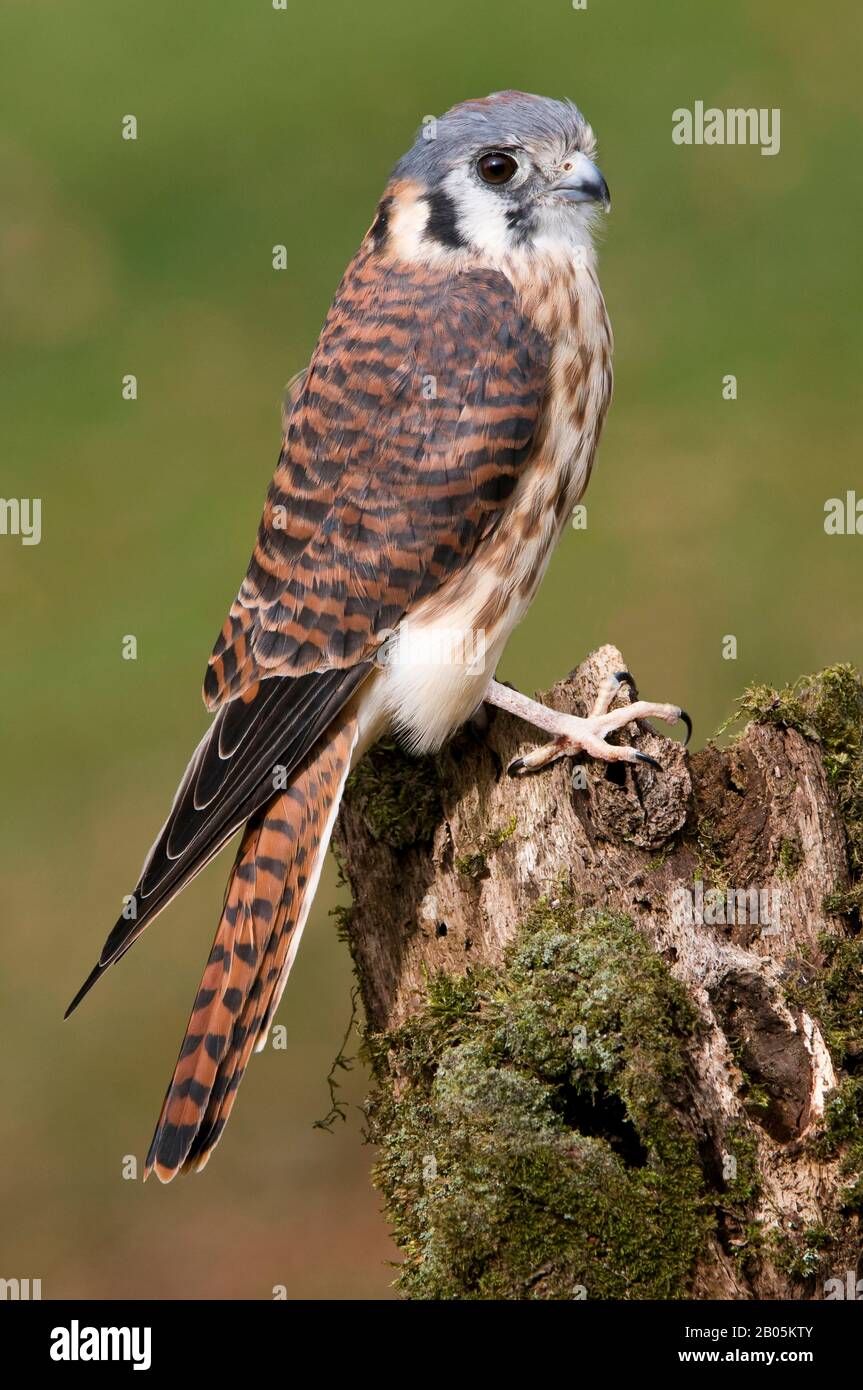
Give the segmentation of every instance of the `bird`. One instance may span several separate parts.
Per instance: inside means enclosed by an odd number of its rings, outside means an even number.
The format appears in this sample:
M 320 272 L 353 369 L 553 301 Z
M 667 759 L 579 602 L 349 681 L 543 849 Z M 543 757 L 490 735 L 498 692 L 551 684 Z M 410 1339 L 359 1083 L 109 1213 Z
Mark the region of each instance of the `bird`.
M 508 710 L 552 736 L 509 767 L 519 777 L 577 752 L 608 761 L 659 764 L 635 749 L 606 740 L 635 717 L 689 722 L 678 705 L 642 701 L 610 708 L 626 672 L 608 676 L 588 717 L 558 713 L 495 680 L 506 639 L 528 610 L 558 540 L 589 480 L 612 391 L 612 332 L 598 277 L 594 230 L 611 203 L 591 127 L 573 101 L 508 90 L 461 102 L 423 127 L 385 185 L 369 229 L 343 275 L 306 370 L 290 384 L 284 408 L 282 445 L 249 566 L 208 661 L 202 697 L 213 718 L 193 754 L 135 888 L 66 1016 L 190 880 L 242 829 L 217 931 L 144 1167 L 163 1181 L 205 1166 L 225 1127 L 252 1050 L 263 1048 L 299 945 L 348 775 L 377 739 L 394 736 L 412 753 L 435 751 L 485 703 Z

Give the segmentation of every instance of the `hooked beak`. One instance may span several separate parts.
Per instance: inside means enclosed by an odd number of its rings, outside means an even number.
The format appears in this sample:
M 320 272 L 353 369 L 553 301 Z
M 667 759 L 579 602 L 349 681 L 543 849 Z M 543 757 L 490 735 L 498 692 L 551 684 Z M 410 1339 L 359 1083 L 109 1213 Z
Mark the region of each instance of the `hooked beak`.
M 611 203 L 608 187 L 602 174 L 595 164 L 583 154 L 579 152 L 566 161 L 570 166 L 550 187 L 549 191 L 569 201 L 580 202 L 599 202 L 607 213 L 610 209 Z

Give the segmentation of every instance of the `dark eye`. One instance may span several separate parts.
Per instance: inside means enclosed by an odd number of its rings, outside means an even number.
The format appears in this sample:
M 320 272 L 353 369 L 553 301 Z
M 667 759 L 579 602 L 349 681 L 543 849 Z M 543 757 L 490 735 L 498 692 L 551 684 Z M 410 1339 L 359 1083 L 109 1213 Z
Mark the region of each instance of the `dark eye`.
M 500 185 L 508 183 L 518 170 L 518 162 L 511 156 L 505 152 L 496 151 L 484 154 L 477 162 L 477 170 L 483 181 L 495 185 Z

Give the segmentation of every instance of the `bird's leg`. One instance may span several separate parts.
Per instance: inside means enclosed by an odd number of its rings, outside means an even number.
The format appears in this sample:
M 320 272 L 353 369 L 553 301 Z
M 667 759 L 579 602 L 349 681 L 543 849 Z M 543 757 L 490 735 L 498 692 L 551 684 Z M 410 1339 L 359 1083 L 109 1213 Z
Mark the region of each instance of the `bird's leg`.
M 633 685 L 629 672 L 618 672 L 605 678 L 598 692 L 591 715 L 578 717 L 551 709 L 494 680 L 490 682 L 484 700 L 554 735 L 552 741 L 513 761 L 508 768 L 510 775 L 520 775 L 537 770 L 560 758 L 583 752 L 594 758 L 609 762 L 641 762 L 660 769 L 656 760 L 632 747 L 607 744 L 606 740 L 609 733 L 635 720 L 657 718 L 669 724 L 681 721 L 687 726 L 687 742 L 691 729 L 691 722 L 685 712 L 677 706 L 639 700 L 614 710 L 608 707 L 623 682 Z

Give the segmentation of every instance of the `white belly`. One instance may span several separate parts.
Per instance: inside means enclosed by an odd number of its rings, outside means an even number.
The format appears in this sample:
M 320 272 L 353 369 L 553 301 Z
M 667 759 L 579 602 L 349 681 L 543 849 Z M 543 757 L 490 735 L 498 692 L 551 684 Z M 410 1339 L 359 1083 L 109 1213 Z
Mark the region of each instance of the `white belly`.
M 389 732 L 396 733 L 405 746 L 414 752 L 429 752 L 441 746 L 472 714 L 482 700 L 511 631 L 524 612 L 526 604 L 511 604 L 504 619 L 491 634 L 473 627 L 470 614 L 478 609 L 471 603 L 469 612 L 451 612 L 446 618 L 422 619 L 422 604 L 418 612 L 401 625 L 388 645 L 386 666 L 374 672 L 360 692 L 360 734 L 357 757 L 376 739 Z

